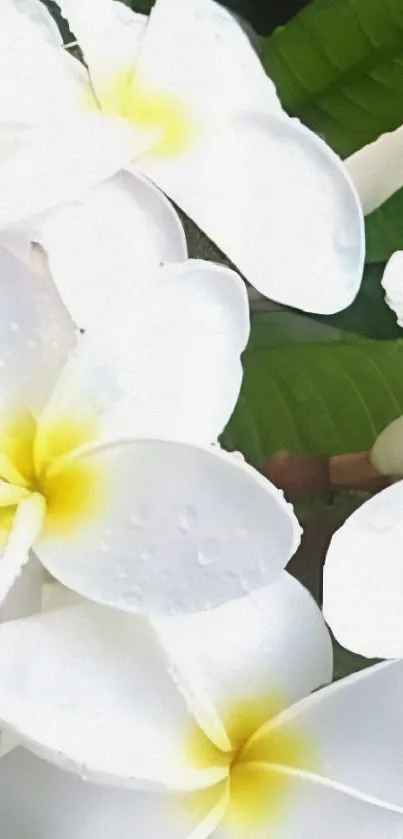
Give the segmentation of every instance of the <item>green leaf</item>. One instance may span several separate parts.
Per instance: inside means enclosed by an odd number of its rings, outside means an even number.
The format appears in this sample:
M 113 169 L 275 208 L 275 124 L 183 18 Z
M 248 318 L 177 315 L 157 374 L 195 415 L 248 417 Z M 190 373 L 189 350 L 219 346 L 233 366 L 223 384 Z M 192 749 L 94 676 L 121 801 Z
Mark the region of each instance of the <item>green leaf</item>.
M 154 4 L 155 0 L 123 0 L 124 3 L 129 6 L 135 11 L 141 13 L 147 14 L 150 12 L 151 8 Z
M 403 0 L 314 0 L 288 24 L 263 41 L 262 57 L 265 68 L 277 86 L 284 107 L 325 138 L 343 158 L 383 133 L 397 128 L 403 122 Z
M 403 189 L 400 189 L 387 201 L 378 209 L 366 218 L 366 227 L 367 247 L 366 262 L 372 262 L 387 261 L 394 251 L 403 249 Z
M 320 454 L 333 455 L 369 449 L 382 429 L 403 412 L 403 341 L 373 341 L 333 331 L 331 341 L 315 340 L 310 343 L 282 343 L 269 347 L 270 319 L 268 314 L 265 329 L 253 327 L 251 343 L 244 355 L 244 380 L 241 395 L 233 416 L 222 437 L 222 443 L 227 448 L 242 451 L 249 461 L 259 463 L 280 449 L 286 448 L 297 454 L 315 455 Z M 259 339 L 259 329 L 264 335 L 264 340 Z
M 378 663 L 379 659 L 375 659 L 371 660 L 355 654 L 345 649 L 341 646 L 333 639 L 334 665 L 334 679 L 335 681 L 374 664 Z

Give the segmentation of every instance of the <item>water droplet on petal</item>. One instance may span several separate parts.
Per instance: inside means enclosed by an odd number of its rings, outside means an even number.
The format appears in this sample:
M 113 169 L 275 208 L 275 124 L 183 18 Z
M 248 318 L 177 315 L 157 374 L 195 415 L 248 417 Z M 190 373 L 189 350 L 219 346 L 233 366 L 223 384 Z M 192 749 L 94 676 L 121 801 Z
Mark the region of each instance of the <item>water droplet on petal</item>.
M 218 540 L 212 539 L 206 539 L 203 544 L 201 548 L 197 552 L 197 561 L 200 565 L 205 567 L 211 565 L 216 562 L 220 555 L 221 551 L 220 545 Z
M 179 526 L 182 532 L 186 533 L 190 531 L 196 524 L 197 519 L 195 510 L 191 507 L 186 507 L 179 513 Z
M 263 557 L 259 557 L 257 561 L 257 566 L 262 578 L 266 578 L 267 570 L 266 565 L 264 560 Z
M 398 503 L 389 503 L 389 505 L 380 507 L 373 511 L 369 520 L 371 527 L 378 532 L 384 532 L 389 530 L 398 525 L 400 522 L 403 511 Z
M 125 590 L 122 596 L 122 601 L 126 604 L 131 604 L 136 605 L 142 602 L 143 598 L 143 594 L 142 589 L 138 586 L 134 585 L 129 588 Z

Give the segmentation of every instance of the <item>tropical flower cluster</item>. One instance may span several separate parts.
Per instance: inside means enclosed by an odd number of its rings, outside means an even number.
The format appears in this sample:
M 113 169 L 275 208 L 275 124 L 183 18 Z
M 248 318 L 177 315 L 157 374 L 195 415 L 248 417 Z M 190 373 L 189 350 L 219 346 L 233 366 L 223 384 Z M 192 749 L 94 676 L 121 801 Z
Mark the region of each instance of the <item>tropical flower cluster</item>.
M 78 44 L 80 59 L 64 47 L 58 28 L 40 0 L 0 0 L 0 836 L 5 839 L 142 839 L 320 839 L 399 839 L 403 832 L 402 662 L 384 662 L 332 685 L 332 642 L 321 612 L 307 591 L 284 570 L 299 544 L 300 526 L 284 495 L 241 458 L 222 450 L 218 442 L 235 406 L 243 379 L 241 357 L 250 335 L 246 280 L 269 298 L 306 310 L 328 314 L 348 306 L 360 286 L 364 250 L 362 209 L 346 169 L 323 141 L 286 114 L 240 22 L 212 0 L 157 0 L 148 19 L 115 0 L 60 0 L 59 6 Z M 178 206 L 222 249 L 234 268 L 189 258 Z

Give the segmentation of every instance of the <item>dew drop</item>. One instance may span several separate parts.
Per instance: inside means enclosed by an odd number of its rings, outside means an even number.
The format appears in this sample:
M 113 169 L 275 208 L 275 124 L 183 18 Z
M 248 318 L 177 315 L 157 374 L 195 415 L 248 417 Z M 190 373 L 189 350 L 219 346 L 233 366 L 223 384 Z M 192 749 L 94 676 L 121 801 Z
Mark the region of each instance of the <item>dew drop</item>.
M 179 526 L 183 533 L 187 533 L 191 531 L 195 527 L 197 520 L 196 511 L 191 507 L 186 507 L 180 512 L 179 517 Z
M 129 588 L 125 590 L 122 596 L 122 600 L 127 603 L 132 604 L 137 604 L 141 602 L 143 598 L 143 594 L 142 589 L 138 586 L 133 585 Z
M 211 565 L 218 560 L 221 552 L 220 543 L 215 539 L 206 539 L 203 543 L 202 547 L 197 551 L 197 562 L 201 565 L 206 566 Z
M 197 561 L 200 566 L 206 567 L 211 565 L 216 562 L 220 555 L 220 546 L 218 541 L 214 539 L 207 539 L 203 544 L 202 548 L 197 551 Z
M 372 513 L 369 522 L 374 531 L 379 532 L 385 532 L 395 527 L 399 522 L 402 511 L 399 505 L 393 503 L 378 509 Z
M 258 570 L 262 578 L 265 578 L 267 573 L 266 565 L 264 560 L 263 557 L 259 557 L 257 561 L 257 564 Z

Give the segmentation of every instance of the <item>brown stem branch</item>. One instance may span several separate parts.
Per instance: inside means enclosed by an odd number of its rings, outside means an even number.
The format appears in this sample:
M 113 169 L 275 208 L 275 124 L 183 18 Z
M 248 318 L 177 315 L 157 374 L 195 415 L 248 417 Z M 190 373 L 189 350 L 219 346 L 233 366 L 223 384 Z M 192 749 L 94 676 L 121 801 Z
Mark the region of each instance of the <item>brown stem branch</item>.
M 325 456 L 313 457 L 306 457 L 295 455 L 283 449 L 271 457 L 259 467 L 260 471 L 273 483 L 284 491 L 288 499 L 309 494 L 318 494 L 338 489 L 353 490 L 365 490 L 369 492 L 377 492 L 389 485 L 390 479 L 380 474 L 372 465 L 367 451 L 329 457 Z

